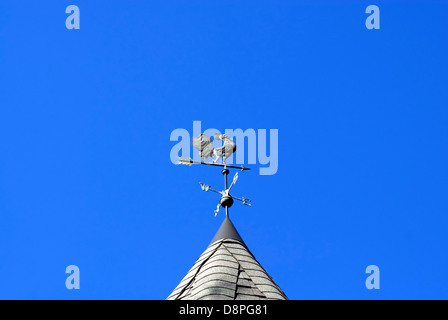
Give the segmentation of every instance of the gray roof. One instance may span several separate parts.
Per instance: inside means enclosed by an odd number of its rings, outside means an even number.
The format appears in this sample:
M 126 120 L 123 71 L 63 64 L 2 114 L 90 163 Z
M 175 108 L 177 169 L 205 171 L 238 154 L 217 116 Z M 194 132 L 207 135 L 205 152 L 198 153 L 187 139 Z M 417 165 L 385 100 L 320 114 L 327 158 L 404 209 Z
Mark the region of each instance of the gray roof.
M 199 258 L 187 274 L 166 300 L 258 300 L 267 299 L 284 300 L 288 298 L 268 274 L 261 266 L 246 246 L 241 237 L 228 217 L 226 218 L 209 246 Z

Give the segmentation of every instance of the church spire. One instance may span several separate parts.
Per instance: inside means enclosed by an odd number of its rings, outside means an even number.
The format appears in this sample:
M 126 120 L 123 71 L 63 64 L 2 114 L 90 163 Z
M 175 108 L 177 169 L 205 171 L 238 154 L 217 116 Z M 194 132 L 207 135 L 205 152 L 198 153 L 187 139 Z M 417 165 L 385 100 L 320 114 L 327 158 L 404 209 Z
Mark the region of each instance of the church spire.
M 231 221 L 228 215 L 227 214 L 224 220 L 219 229 L 212 240 L 211 243 L 212 244 L 217 241 L 224 239 L 229 239 L 236 240 L 244 244 L 244 242 L 242 238 Z
M 193 146 L 198 149 L 201 159 L 206 160 L 209 156 L 216 155 L 214 163 L 196 162 L 189 158 L 180 158 L 178 163 L 187 165 L 198 164 L 217 166 L 223 167 L 222 172 L 224 179 L 224 191 L 213 190 L 208 184 L 200 183 L 203 191 L 212 191 L 221 195 L 220 201 L 215 212 L 215 217 L 221 207 L 225 208 L 226 212 L 225 219 L 209 245 L 180 283 L 169 296 L 168 300 L 254 300 L 269 299 L 284 300 L 288 298 L 250 252 L 229 217 L 229 209 L 233 204 L 235 200 L 241 201 L 244 205 L 251 206 L 251 200 L 243 197 L 239 198 L 231 195 L 230 191 L 238 179 L 238 171 L 229 187 L 227 179 L 229 172 L 228 168 L 237 168 L 243 171 L 250 169 L 245 167 L 229 166 L 225 163 L 226 158 L 236 150 L 236 146 L 227 136 L 219 134 L 215 135 L 215 139 L 224 140 L 224 147 L 214 149 L 208 136 L 202 134 L 197 138 L 193 138 Z M 216 163 L 219 158 L 224 159 L 222 164 Z
M 178 285 L 168 297 L 167 300 L 288 300 L 285 294 L 256 259 L 243 241 L 241 237 L 228 216 L 226 216 L 224 221 L 208 247 L 202 254 Z

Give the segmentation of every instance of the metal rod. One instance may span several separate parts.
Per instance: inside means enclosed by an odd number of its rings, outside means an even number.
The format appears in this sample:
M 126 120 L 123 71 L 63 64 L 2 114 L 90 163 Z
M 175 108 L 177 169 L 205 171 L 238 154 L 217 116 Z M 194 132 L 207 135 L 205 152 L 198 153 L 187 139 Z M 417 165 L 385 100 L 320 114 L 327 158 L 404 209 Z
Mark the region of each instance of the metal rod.
M 218 191 L 210 188 L 209 191 L 212 191 L 222 195 L 224 193 L 222 191 Z
M 179 158 L 179 160 L 178 164 L 186 164 L 184 165 L 199 164 L 206 165 L 217 166 L 227 168 L 225 167 L 239 169 L 243 171 L 248 170 L 250 170 L 250 168 L 248 168 L 242 165 L 240 166 L 236 166 L 223 164 L 217 163 L 208 163 L 204 162 L 194 161 L 190 158 Z
M 228 170 L 224 169 L 223 172 L 225 179 L 225 190 L 227 190 L 228 186 L 227 178 L 228 172 Z
M 227 176 L 229 172 L 229 171 L 225 166 L 224 169 L 222 171 L 223 174 L 225 179 L 224 178 L 225 182 L 225 190 L 229 189 L 228 188 L 228 185 Z M 229 215 L 228 210 L 228 206 L 225 206 L 226 212 L 226 217 L 230 216 Z

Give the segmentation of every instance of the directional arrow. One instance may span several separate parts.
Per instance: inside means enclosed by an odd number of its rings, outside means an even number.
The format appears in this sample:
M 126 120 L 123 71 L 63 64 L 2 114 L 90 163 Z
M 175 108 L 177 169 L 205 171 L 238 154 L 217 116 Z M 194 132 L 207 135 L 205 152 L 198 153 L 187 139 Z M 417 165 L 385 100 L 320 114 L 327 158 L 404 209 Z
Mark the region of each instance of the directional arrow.
M 231 168 L 239 169 L 243 171 L 248 170 L 250 170 L 250 168 L 248 168 L 242 165 L 240 166 L 235 166 L 223 164 L 215 163 L 210 163 L 194 161 L 190 158 L 182 157 L 178 157 L 178 163 L 176 164 L 181 164 L 190 166 L 194 164 L 198 164 L 215 166 Z

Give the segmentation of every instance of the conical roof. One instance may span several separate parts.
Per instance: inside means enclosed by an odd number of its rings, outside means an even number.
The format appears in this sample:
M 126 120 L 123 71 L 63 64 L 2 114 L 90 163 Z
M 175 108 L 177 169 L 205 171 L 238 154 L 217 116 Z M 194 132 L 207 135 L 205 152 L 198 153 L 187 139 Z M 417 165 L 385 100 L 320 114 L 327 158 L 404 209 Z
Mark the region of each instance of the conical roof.
M 267 299 L 284 300 L 288 298 L 268 274 L 261 266 L 246 246 L 230 219 L 227 216 L 209 246 L 199 258 L 187 274 L 166 300 L 258 300 Z

